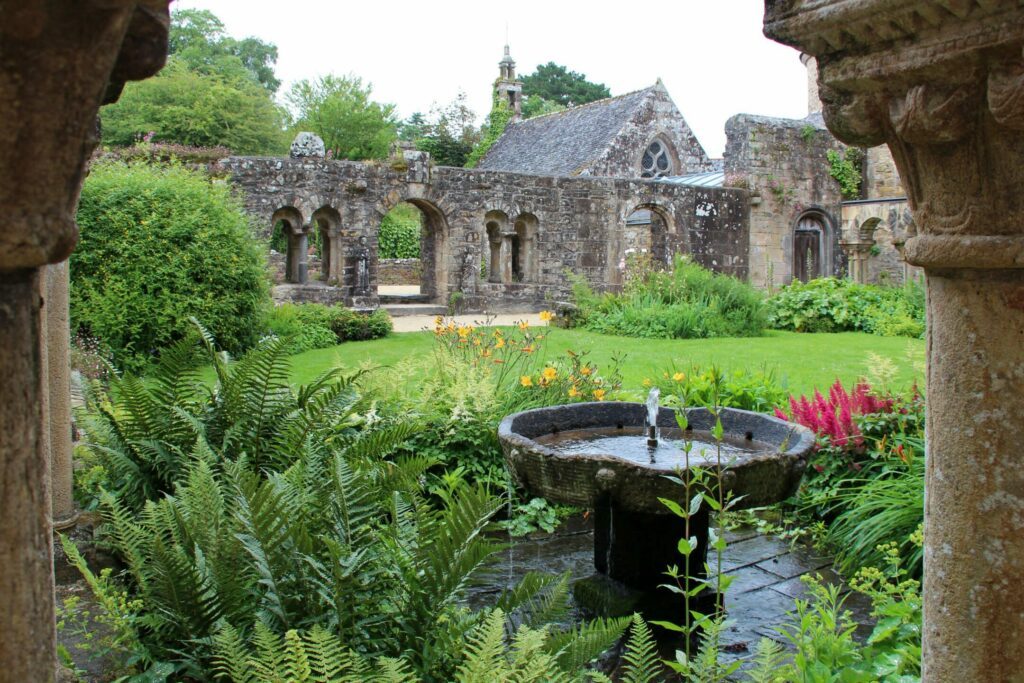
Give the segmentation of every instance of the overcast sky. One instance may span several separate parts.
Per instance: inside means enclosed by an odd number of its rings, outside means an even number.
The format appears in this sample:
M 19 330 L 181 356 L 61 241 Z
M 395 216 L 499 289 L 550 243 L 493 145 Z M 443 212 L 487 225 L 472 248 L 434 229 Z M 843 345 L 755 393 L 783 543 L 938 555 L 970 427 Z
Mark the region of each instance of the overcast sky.
M 491 85 L 496 77 L 508 26 L 509 43 L 520 74 L 531 73 L 538 64 L 553 61 L 607 85 L 614 96 L 649 86 L 660 77 L 709 155 L 719 158 L 725 143 L 723 127 L 728 117 L 740 112 L 797 118 L 806 116 L 806 76 L 796 51 L 765 39 L 761 32 L 763 0 L 654 0 L 608 3 L 561 0 L 521 0 L 503 3 L 451 0 L 416 2 L 405 0 L 288 0 L 284 2 L 255 2 L 251 0 L 177 0 L 171 8 L 207 8 L 221 19 L 232 37 L 256 36 L 278 45 L 277 76 L 283 80 L 282 93 L 296 80 L 328 74 L 355 74 L 372 83 L 374 99 L 396 104 L 401 117 L 452 101 L 461 88 L 481 119 L 489 111 Z

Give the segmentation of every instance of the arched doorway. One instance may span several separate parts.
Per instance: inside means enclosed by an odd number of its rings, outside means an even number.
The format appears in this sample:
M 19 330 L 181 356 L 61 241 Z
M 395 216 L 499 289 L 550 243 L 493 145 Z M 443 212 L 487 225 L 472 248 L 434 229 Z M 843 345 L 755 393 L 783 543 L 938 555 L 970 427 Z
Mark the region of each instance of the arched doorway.
M 831 246 L 829 224 L 825 216 L 817 212 L 807 212 L 798 219 L 794 232 L 793 243 L 793 279 L 806 282 L 831 273 Z
M 382 219 L 377 241 L 377 249 L 372 251 L 373 270 L 376 275 L 378 295 L 399 301 L 445 303 L 448 292 L 448 231 L 446 218 L 437 206 L 426 200 L 410 199 L 392 207 Z
M 625 280 L 626 271 L 631 262 L 643 263 L 644 267 L 664 268 L 670 265 L 672 255 L 670 245 L 669 234 L 673 232 L 668 215 L 662 207 L 650 203 L 637 206 L 626 216 L 617 249 L 617 256 L 610 265 L 612 269 L 610 280 L 613 284 L 622 284 Z

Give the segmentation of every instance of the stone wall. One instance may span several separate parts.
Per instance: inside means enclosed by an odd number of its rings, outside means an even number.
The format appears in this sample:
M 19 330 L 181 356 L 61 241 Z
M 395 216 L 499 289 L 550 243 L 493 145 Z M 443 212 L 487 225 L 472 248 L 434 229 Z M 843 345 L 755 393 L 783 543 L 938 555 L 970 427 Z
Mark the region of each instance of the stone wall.
M 748 195 L 744 189 L 696 188 L 650 181 L 589 177 L 549 177 L 432 166 L 424 153 L 406 151 L 403 158 L 374 163 L 301 159 L 234 157 L 220 161 L 218 171 L 229 174 L 264 235 L 270 234 L 274 214 L 290 216 L 296 231 L 325 230 L 329 256 L 327 284 L 336 284 L 346 299 L 373 305 L 381 278 L 376 239 L 382 217 L 394 205 L 406 200 L 424 211 L 426 235 L 422 256 L 422 291 L 442 305 L 455 293 L 467 312 L 537 306 L 570 295 L 566 270 L 581 275 L 599 291 L 621 283 L 619 263 L 623 259 L 625 218 L 637 208 L 651 208 L 665 219 L 665 234 L 657 236 L 665 259 L 673 252 L 690 253 L 701 265 L 745 279 L 748 273 Z M 505 217 L 505 234 L 510 240 L 518 223 L 536 219 L 536 234 L 520 246 L 519 259 L 534 258 L 532 271 L 523 281 L 485 282 L 481 277 L 481 263 L 490 255 L 484 215 Z M 370 275 L 364 292 L 357 281 L 362 258 Z
M 819 267 L 824 275 L 841 275 L 845 269 L 845 257 L 839 245 L 841 192 L 838 183 L 830 177 L 826 151 L 844 149 L 815 117 L 803 120 L 781 119 L 741 114 L 729 119 L 726 124 L 725 184 L 730 187 L 740 187 L 749 190 L 752 205 L 749 212 L 749 271 L 751 284 L 761 287 L 772 287 L 789 283 L 793 278 L 795 229 L 803 217 L 819 218 L 824 228 Z
M 589 170 L 592 176 L 628 177 L 639 177 L 641 157 L 655 137 L 667 141 L 675 153 L 673 176 L 713 170 L 713 164 L 666 90 L 659 80 L 636 115 L 623 128 L 609 146 L 603 157 L 595 162 Z
M 413 259 L 383 259 L 379 260 L 378 279 L 378 285 L 413 285 L 417 286 L 421 284 L 422 266 L 419 258 Z
M 906 193 L 904 189 L 897 169 L 891 153 L 888 147 L 884 145 L 867 149 L 864 177 L 864 196 L 869 199 L 906 197 Z
M 906 263 L 903 256 L 903 247 L 907 240 L 915 235 L 917 231 L 907 200 L 903 198 L 859 200 L 844 202 L 842 208 L 843 242 L 850 260 L 863 259 L 863 268 L 851 268 L 851 278 L 865 283 L 898 285 L 921 275 L 920 270 Z

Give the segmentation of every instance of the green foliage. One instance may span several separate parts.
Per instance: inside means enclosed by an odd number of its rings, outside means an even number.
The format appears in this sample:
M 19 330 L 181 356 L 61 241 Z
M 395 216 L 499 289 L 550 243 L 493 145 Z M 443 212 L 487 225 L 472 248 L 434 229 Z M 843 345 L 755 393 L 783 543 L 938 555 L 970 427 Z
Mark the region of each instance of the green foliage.
M 865 592 L 872 600 L 872 615 L 877 621 L 865 644 L 854 639 L 855 624 L 844 608 L 845 597 L 840 597 L 838 585 L 824 585 L 816 577 L 806 576 L 802 579 L 809 588 L 811 600 L 797 600 L 793 623 L 783 626 L 782 633 L 797 650 L 790 663 L 780 663 L 778 653 L 761 658 L 750 675 L 750 681 L 814 683 L 838 681 L 854 683 L 914 683 L 920 680 L 921 652 L 921 609 L 920 586 L 917 581 L 908 578 L 899 565 L 899 554 L 894 544 L 879 548 L 888 558 L 884 569 L 864 569 L 852 582 L 855 589 Z M 922 542 L 919 531 L 914 542 Z
M 630 634 L 623 660 L 624 664 L 621 681 L 625 683 L 651 683 L 663 679 L 666 670 L 661 664 L 657 655 L 657 646 L 650 629 L 639 615 L 634 613 L 630 630 Z
M 122 146 L 129 145 L 145 137 L 154 141 L 201 147 L 223 146 L 239 154 L 276 154 L 287 148 L 287 137 L 284 131 L 285 113 L 272 99 L 266 89 L 248 79 L 232 79 L 216 73 L 204 73 L 190 69 L 182 60 L 171 56 L 166 67 L 155 77 L 142 81 L 129 83 L 117 102 L 106 106 L 101 111 L 103 144 Z
M 152 358 L 155 350 L 185 336 L 192 316 L 205 322 L 228 350 L 238 353 L 257 341 L 259 319 L 268 301 L 263 252 L 252 236 L 246 215 L 225 184 L 211 183 L 207 177 L 174 165 L 159 167 L 139 164 L 105 163 L 95 164 L 83 187 L 77 216 L 82 238 L 70 261 L 72 328 L 98 338 L 112 350 L 118 365 L 137 368 Z
M 611 96 L 609 89 L 603 84 L 589 82 L 584 74 L 572 71 L 563 66 L 551 62 L 537 66 L 533 73 L 522 77 L 524 97 L 536 96 L 564 107 L 581 105 Z
M 475 125 L 476 114 L 468 107 L 466 94 L 460 91 L 455 100 L 443 108 L 436 106 L 432 108 L 429 122 L 420 117 L 418 121 L 418 128 L 413 134 L 417 149 L 430 153 L 432 160 L 437 164 L 443 166 L 460 167 L 464 166 L 475 145 L 479 142 L 481 136 Z M 403 124 L 402 132 L 407 134 L 417 122 Z
M 380 104 L 371 99 L 372 87 L 354 75 L 342 76 L 328 75 L 313 81 L 305 79 L 294 84 L 285 99 L 296 112 L 295 131 L 311 131 L 322 138 L 327 149 L 334 158 L 356 160 L 385 158 L 398 133 L 393 104 Z
M 557 102 L 545 99 L 538 95 L 530 95 L 523 99 L 521 105 L 521 112 L 524 119 L 526 119 L 564 111 L 567 107 Z
M 861 168 L 864 158 L 864 153 L 861 149 L 854 147 L 847 147 L 844 154 L 830 149 L 825 153 L 830 166 L 829 173 L 840 185 L 842 196 L 846 199 L 858 199 L 861 195 L 861 187 L 862 179 Z
M 774 407 L 783 403 L 788 395 L 771 370 L 750 371 L 743 369 L 727 371 L 712 367 L 704 370 L 694 364 L 683 370 L 673 368 L 664 372 L 658 380 L 645 379 L 644 387 L 659 387 L 661 398 L 666 404 L 674 400 L 687 407 L 714 407 L 716 400 L 719 406 L 761 412 L 770 412 Z
M 468 156 L 465 164 L 466 168 L 473 168 L 482 160 L 492 146 L 501 136 L 510 122 L 514 114 L 508 103 L 495 95 L 492 108 L 482 129 L 481 137 Z
M 266 323 L 272 335 L 287 340 L 288 353 L 295 354 L 312 349 L 331 347 L 347 341 L 357 341 L 383 337 L 392 331 L 391 319 L 386 310 L 378 309 L 369 314 L 360 313 L 341 306 L 327 306 L 319 304 L 296 304 L 286 303 L 274 307 L 268 313 Z
M 800 134 L 805 143 L 810 143 L 818 129 L 814 125 L 807 124 L 801 128 Z
M 274 65 L 278 56 L 277 46 L 254 37 L 249 37 L 239 40 L 226 36 L 223 23 L 209 10 L 176 9 L 172 14 L 169 38 L 169 53 L 187 64 L 192 70 L 207 74 L 229 75 L 235 78 L 249 77 L 271 93 L 276 93 L 281 81 L 274 76 Z
M 711 272 L 683 256 L 676 255 L 671 271 L 658 271 L 641 262 L 634 261 L 623 293 L 596 295 L 582 278 L 575 278 L 573 292 L 578 311 L 574 321 L 578 326 L 601 333 L 648 338 L 672 338 L 676 339 L 736 336 L 756 336 L 761 334 L 766 320 L 762 294 L 749 285 L 729 276 Z
M 925 313 L 923 289 L 919 283 L 911 282 L 899 288 L 857 284 L 851 281 L 832 278 L 820 278 L 806 283 L 796 282 L 784 287 L 768 301 L 768 324 L 775 329 L 790 329 L 800 332 L 833 332 L 853 330 L 888 336 L 905 336 L 918 337 L 923 334 Z
M 392 208 L 382 219 L 379 235 L 379 258 L 394 259 L 419 258 L 420 254 L 422 226 L 422 213 L 415 206 L 403 202 Z

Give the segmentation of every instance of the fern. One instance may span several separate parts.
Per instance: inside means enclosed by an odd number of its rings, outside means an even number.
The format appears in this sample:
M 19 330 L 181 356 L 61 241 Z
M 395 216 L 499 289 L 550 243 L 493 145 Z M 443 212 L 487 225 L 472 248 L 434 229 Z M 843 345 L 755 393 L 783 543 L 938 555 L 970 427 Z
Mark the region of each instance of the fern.
M 623 657 L 625 664 L 623 671 L 622 683 L 650 683 L 663 677 L 665 672 L 659 661 L 655 642 L 649 628 L 643 619 L 637 614 L 633 614 L 629 637 Z
M 770 638 L 762 637 L 756 647 L 753 667 L 748 671 L 746 680 L 750 683 L 785 683 L 787 674 L 785 666 L 787 657 L 783 646 Z

